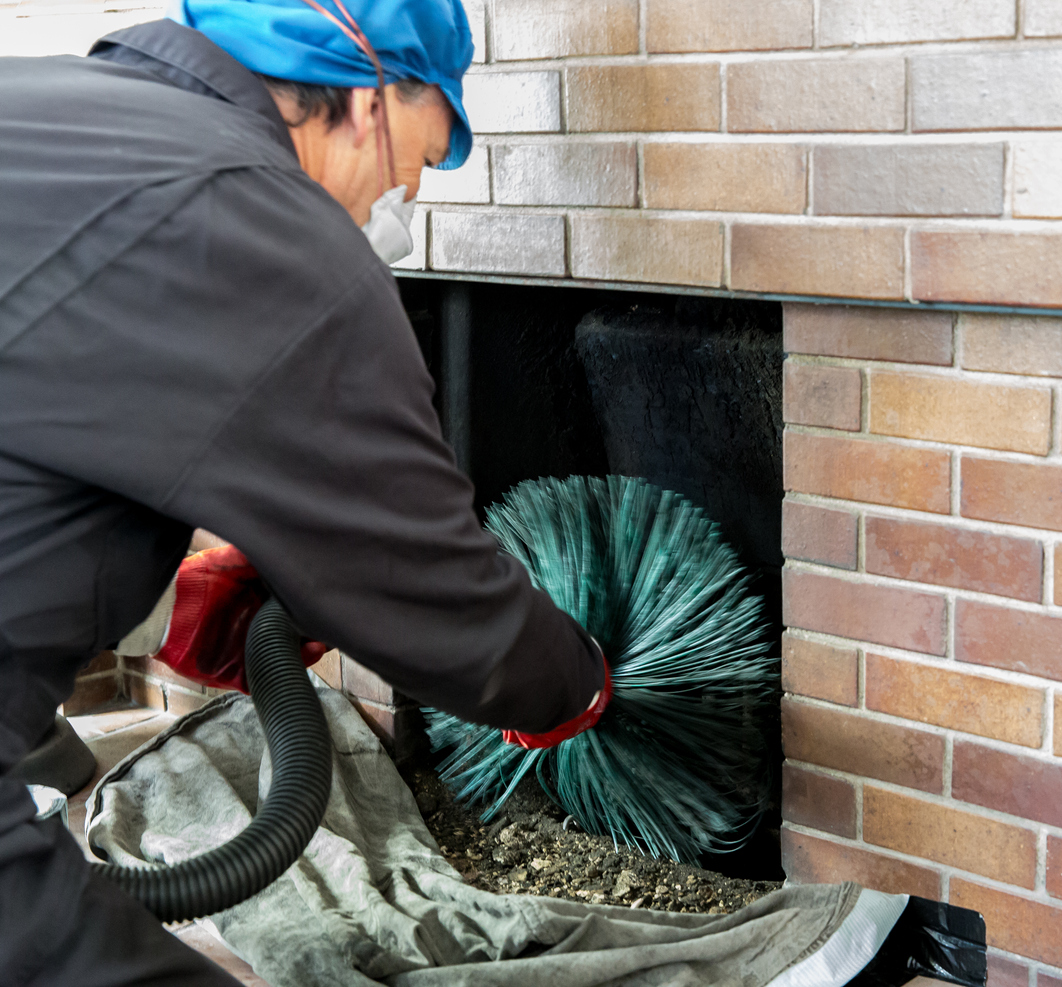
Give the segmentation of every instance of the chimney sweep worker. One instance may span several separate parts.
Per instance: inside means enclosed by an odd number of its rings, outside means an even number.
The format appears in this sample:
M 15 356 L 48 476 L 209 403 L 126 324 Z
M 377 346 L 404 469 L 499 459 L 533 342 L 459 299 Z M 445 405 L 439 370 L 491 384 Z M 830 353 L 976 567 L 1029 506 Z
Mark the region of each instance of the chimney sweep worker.
M 93 875 L 57 817 L 39 823 L 24 785 L 4 775 L 45 736 L 78 671 L 100 650 L 114 647 L 159 607 L 171 611 L 160 657 L 212 684 L 241 684 L 241 653 L 227 630 L 244 625 L 267 583 L 308 638 L 342 648 L 412 698 L 474 721 L 557 741 L 591 725 L 606 680 L 603 657 L 588 635 L 538 591 L 477 523 L 470 481 L 456 469 L 432 407 L 432 386 L 387 264 L 410 250 L 409 220 L 422 166 L 458 167 L 469 153 L 472 138 L 460 96 L 473 45 L 459 0 L 190 0 L 165 19 L 123 30 L 98 41 L 88 57 L 0 58 L 0 722 L 0 983 L 6 986 L 233 985 L 233 980 L 168 933 L 139 904 Z M 166 595 L 197 525 L 239 546 L 191 557 Z

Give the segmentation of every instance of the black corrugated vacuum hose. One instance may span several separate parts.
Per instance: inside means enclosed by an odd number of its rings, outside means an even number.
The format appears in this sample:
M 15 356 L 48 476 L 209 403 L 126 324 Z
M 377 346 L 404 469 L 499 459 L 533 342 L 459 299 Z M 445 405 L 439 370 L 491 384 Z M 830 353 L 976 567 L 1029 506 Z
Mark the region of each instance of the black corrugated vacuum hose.
M 332 743 L 321 705 L 300 658 L 300 637 L 289 616 L 275 599 L 268 600 L 255 617 L 248 632 L 245 663 L 251 695 L 265 734 L 272 762 L 272 780 L 266 802 L 244 830 L 223 846 L 171 867 L 132 868 L 111 864 L 94 864 L 92 868 L 133 895 L 164 923 L 192 919 L 230 908 L 268 886 L 298 858 L 314 834 L 324 814 L 332 781 Z

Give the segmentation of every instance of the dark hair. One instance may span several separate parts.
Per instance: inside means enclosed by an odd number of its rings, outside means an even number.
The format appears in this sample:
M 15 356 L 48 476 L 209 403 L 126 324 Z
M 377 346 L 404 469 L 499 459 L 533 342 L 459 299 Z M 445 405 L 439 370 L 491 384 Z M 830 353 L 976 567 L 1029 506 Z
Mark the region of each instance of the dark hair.
M 290 126 L 300 126 L 319 113 L 324 113 L 329 128 L 335 128 L 349 111 L 351 88 L 328 86 L 291 81 L 255 73 L 272 93 L 289 97 L 295 101 L 300 115 L 297 121 L 288 121 Z M 415 103 L 422 99 L 431 86 L 418 79 L 401 79 L 396 84 L 396 95 L 402 103 Z

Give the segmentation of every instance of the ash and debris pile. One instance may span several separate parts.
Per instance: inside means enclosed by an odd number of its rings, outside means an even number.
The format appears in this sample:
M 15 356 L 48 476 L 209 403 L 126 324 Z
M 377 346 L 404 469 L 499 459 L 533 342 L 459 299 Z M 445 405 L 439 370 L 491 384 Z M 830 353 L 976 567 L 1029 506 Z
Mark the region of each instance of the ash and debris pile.
M 781 881 L 735 879 L 696 866 L 651 858 L 622 846 L 617 849 L 610 838 L 583 833 L 571 820 L 564 826 L 564 815 L 533 782 L 522 784 L 491 823 L 480 822 L 476 809 L 460 805 L 432 770 L 419 767 L 406 776 L 428 828 L 446 858 L 472 886 L 492 892 L 538 895 L 592 903 L 677 912 L 730 913 L 781 887 Z

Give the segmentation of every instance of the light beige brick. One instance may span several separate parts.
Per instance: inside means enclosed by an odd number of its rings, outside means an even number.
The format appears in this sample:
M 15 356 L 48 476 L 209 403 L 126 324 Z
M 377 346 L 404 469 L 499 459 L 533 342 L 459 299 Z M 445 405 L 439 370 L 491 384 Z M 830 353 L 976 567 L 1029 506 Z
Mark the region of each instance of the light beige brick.
M 479 133 L 509 133 L 554 132 L 560 130 L 560 74 L 555 71 L 476 73 L 464 77 L 464 103 L 473 131 Z
M 713 287 L 722 284 L 723 225 L 711 219 L 683 219 L 617 212 L 606 217 L 575 213 L 571 218 L 571 264 L 573 277 L 652 283 L 684 284 Z
M 422 172 L 418 200 L 422 202 L 441 202 L 483 204 L 490 203 L 490 180 L 487 148 L 481 145 L 473 146 L 467 162 L 458 169 L 443 171 L 426 167 Z
M 903 59 L 875 57 L 862 59 L 780 60 L 735 63 L 727 67 L 727 108 L 728 130 L 734 132 L 834 132 L 899 131 L 905 127 L 905 68 Z
M 569 67 L 566 77 L 568 129 L 574 132 L 716 131 L 720 125 L 720 67 L 717 63 L 694 64 L 664 64 Z
M 924 55 L 911 58 L 912 127 L 916 131 L 983 130 L 1062 127 L 1062 50 L 1047 48 L 1039 49 L 947 55 Z
M 413 250 L 409 256 L 391 265 L 393 268 L 405 270 L 423 270 L 427 267 L 426 254 L 426 244 L 427 210 L 418 206 L 415 210 L 413 220 L 410 227 L 413 238 Z
M 156 4 L 138 10 L 105 11 L 101 2 L 93 12 L 72 12 L 61 15 L 51 14 L 37 14 L 15 18 L 13 12 L 0 11 L 0 56 L 44 56 L 58 54 L 85 55 L 96 40 L 109 33 L 147 21 L 157 20 L 164 15 L 164 5 Z M 86 5 L 90 11 L 93 6 Z
M 928 301 L 948 301 L 1054 307 L 1062 305 L 1062 236 L 1056 234 L 1018 233 L 986 231 L 915 231 L 911 235 L 911 261 L 912 289 L 915 298 Z
M 463 213 L 434 210 L 431 215 L 431 268 L 439 270 L 485 272 L 553 276 L 565 274 L 564 244 L 565 240 L 563 217 L 539 214 L 530 215 L 512 212 L 496 213 Z
M 1062 140 L 1056 139 L 1050 140 L 1023 140 L 1013 144 L 1014 174 L 1013 213 L 1014 217 L 1041 218 L 1062 218 Z
M 1016 8 L 1012 0 L 858 0 L 821 0 L 819 19 L 819 43 L 821 47 L 848 45 L 870 45 L 901 42 L 1013 37 L 1016 30 Z
M 646 143 L 643 148 L 645 205 L 649 208 L 772 213 L 803 213 L 806 201 L 806 153 L 803 147 L 791 144 L 685 143 Z
M 502 205 L 636 206 L 637 157 L 634 143 L 608 143 L 577 141 L 565 141 L 564 143 L 495 145 L 493 149 L 496 201 Z
M 493 25 L 494 57 L 498 60 L 549 58 L 583 55 L 618 55 L 636 53 L 638 49 L 638 0 L 597 0 L 593 3 L 565 0 L 495 0 Z
M 1004 144 L 945 144 L 923 145 L 895 144 L 888 145 L 852 146 L 839 145 L 816 147 L 813 152 L 814 213 L 824 215 L 846 215 L 999 216 L 1003 211 Z
M 463 0 L 463 5 L 468 19 L 474 45 L 473 62 L 482 64 L 486 59 L 486 0 Z
M 857 298 L 902 298 L 904 274 L 903 229 L 890 227 L 824 226 L 736 223 L 731 232 L 731 289 Z
M 1051 393 L 1046 388 L 996 385 L 955 378 L 875 371 L 869 377 L 870 428 L 873 433 L 1043 455 L 1049 451 L 1051 427 Z
M 962 364 L 965 369 L 1050 377 L 1062 377 L 1062 320 L 1049 317 L 1030 317 L 991 315 L 964 313 L 959 316 L 959 328 L 963 338 Z
M 813 37 L 813 0 L 648 0 L 646 10 L 648 52 L 691 52 L 786 49 L 811 47 Z
M 1027 37 L 1062 36 L 1062 7 L 1057 0 L 1025 0 L 1024 32 Z

